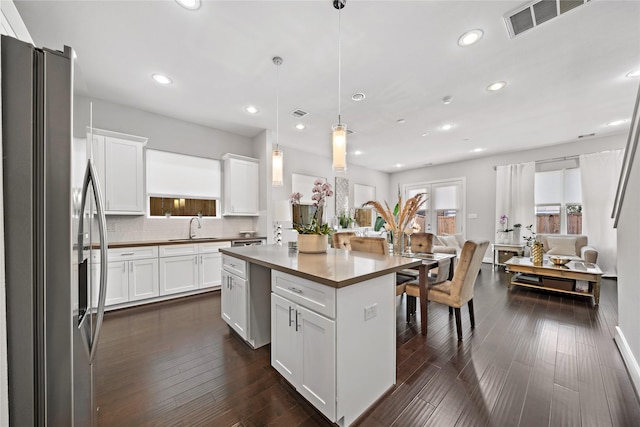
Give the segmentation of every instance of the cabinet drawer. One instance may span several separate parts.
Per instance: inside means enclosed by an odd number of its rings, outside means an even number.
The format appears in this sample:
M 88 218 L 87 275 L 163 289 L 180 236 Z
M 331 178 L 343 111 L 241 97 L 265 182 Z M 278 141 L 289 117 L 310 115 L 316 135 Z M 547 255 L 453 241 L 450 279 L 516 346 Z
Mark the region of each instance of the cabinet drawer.
M 331 287 L 319 284 L 302 278 L 278 271 L 272 270 L 272 292 L 284 297 L 315 312 L 326 316 L 330 318 L 335 318 L 335 311 L 336 289 Z
M 230 242 L 209 242 L 207 243 L 200 243 L 199 246 L 199 253 L 201 254 L 210 253 L 214 253 L 218 252 L 220 248 L 232 247 Z
M 241 278 L 245 279 L 247 278 L 246 267 L 246 262 L 237 258 L 223 254 L 222 261 L 222 268 L 227 271 Z
M 108 251 L 108 256 L 109 262 L 113 262 L 122 261 L 142 259 L 157 258 L 158 256 L 158 246 L 144 246 L 140 247 L 110 249 Z M 91 256 L 92 262 L 100 262 L 100 250 L 93 250 Z
M 177 244 L 175 245 L 168 245 L 159 247 L 159 256 L 162 257 L 178 256 L 187 255 L 194 255 L 198 254 L 198 244 Z

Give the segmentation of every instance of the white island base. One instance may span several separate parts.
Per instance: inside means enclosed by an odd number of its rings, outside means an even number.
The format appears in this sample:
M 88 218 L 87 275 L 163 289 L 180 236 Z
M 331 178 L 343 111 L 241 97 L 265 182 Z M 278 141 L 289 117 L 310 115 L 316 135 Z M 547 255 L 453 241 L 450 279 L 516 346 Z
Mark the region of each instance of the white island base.
M 342 426 L 349 425 L 391 387 L 395 384 L 396 361 L 395 340 L 395 274 L 389 274 L 337 289 L 281 272 L 272 270 L 271 321 L 271 365 L 304 397 L 326 416 L 329 420 Z

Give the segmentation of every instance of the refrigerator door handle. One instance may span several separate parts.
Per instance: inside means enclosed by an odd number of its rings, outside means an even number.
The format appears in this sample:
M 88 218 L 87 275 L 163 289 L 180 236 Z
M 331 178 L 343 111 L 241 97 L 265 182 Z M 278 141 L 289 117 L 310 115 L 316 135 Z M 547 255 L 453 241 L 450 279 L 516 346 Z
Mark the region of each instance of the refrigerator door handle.
M 83 181 L 82 199 L 79 222 L 78 235 L 78 252 L 81 261 L 83 257 L 84 233 L 83 223 L 84 217 L 84 211 L 87 200 L 87 193 L 90 184 L 94 195 L 98 219 L 98 228 L 100 240 L 100 275 L 98 303 L 98 309 L 94 334 L 90 341 L 89 363 L 92 363 L 95 355 L 103 321 L 106 296 L 106 291 L 108 264 L 106 220 L 102 195 L 93 161 L 89 158 Z

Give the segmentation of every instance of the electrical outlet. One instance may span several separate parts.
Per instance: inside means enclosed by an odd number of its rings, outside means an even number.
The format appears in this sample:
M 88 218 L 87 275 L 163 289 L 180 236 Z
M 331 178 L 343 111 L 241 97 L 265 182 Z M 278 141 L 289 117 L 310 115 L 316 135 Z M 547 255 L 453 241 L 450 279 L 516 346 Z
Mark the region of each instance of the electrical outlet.
M 468 215 L 468 219 L 477 219 L 478 217 L 479 216 L 475 213 L 469 213 Z
M 377 316 L 377 302 L 373 304 L 364 308 L 364 320 L 366 321 L 372 319 L 372 318 Z

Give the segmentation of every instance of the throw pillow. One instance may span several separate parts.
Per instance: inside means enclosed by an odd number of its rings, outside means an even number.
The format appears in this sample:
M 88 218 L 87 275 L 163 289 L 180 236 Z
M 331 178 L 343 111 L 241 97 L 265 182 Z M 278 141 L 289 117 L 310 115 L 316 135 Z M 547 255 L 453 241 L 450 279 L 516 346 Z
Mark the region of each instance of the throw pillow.
M 547 237 L 547 241 L 550 248 L 546 254 L 556 255 L 576 256 L 576 238 L 572 237 Z
M 449 247 L 460 248 L 460 246 L 457 239 L 455 235 L 446 235 L 442 236 L 438 236 L 438 237 L 442 242 L 445 246 Z

